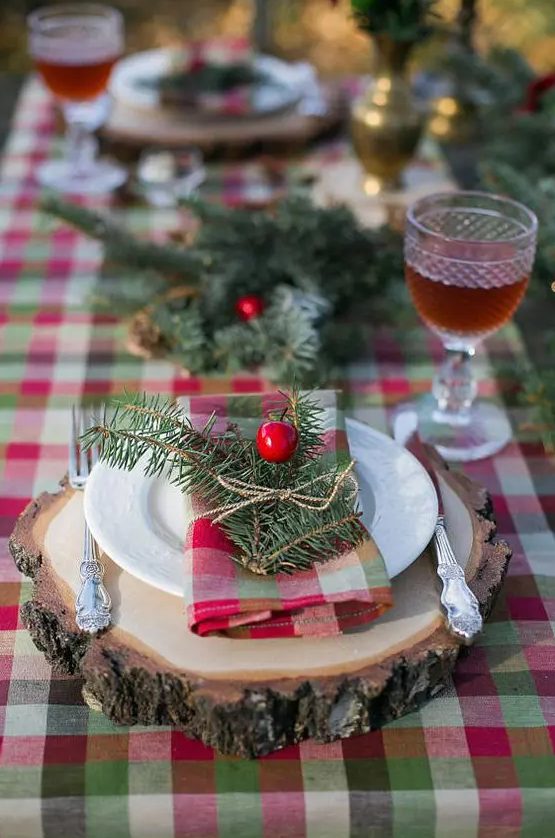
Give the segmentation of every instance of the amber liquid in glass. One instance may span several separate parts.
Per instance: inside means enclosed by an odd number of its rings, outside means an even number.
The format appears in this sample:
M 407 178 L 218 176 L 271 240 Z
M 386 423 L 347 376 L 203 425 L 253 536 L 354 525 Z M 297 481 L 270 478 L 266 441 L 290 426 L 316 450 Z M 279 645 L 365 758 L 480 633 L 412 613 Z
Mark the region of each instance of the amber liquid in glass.
M 46 84 L 53 94 L 63 99 L 79 102 L 93 99 L 100 95 L 105 89 L 113 66 L 118 56 L 114 56 L 81 63 L 70 63 L 36 58 L 36 65 Z
M 432 280 L 421 274 L 409 265 L 405 265 L 405 274 L 408 287 L 418 312 L 426 324 L 439 332 L 482 336 L 494 332 L 509 320 L 517 308 L 525 292 L 529 277 L 525 276 L 513 283 L 497 287 L 467 287 L 456 285 L 448 285 L 441 282 Z

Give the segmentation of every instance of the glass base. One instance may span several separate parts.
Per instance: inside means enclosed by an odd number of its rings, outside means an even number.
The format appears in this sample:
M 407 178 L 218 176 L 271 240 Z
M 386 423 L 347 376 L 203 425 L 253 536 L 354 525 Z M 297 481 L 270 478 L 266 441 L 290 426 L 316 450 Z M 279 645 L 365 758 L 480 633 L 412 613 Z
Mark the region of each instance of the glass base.
M 433 445 L 444 459 L 463 462 L 481 459 L 491 456 L 501 450 L 512 438 L 512 429 L 504 411 L 493 403 L 478 400 L 474 402 L 467 415 L 462 421 L 460 415 L 455 418 L 438 410 L 436 401 L 431 395 L 423 399 L 418 405 L 419 434 L 423 441 Z
M 123 184 L 127 179 L 127 172 L 124 167 L 102 160 L 94 161 L 83 173 L 76 172 L 66 160 L 45 162 L 37 169 L 37 179 L 41 185 L 57 191 L 68 193 L 93 194 L 100 194 L 110 192 Z

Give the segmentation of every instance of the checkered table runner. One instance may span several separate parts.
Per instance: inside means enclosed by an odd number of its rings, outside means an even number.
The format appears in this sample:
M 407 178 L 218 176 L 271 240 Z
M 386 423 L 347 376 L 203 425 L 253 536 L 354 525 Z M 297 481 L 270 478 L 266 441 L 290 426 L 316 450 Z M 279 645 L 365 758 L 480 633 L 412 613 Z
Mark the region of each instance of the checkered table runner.
M 113 318 L 92 314 L 87 303 L 100 263 L 98 245 L 41 217 L 36 208 L 38 192 L 32 177 L 35 165 L 54 151 L 53 120 L 49 102 L 34 82 L 22 94 L 0 172 L 0 512 L 0 837 L 169 838 L 175 836 L 251 838 L 344 838 L 348 836 L 544 836 L 554 829 L 555 795 L 555 541 L 552 530 L 555 514 L 555 469 L 535 438 L 523 436 L 521 410 L 508 407 L 516 439 L 496 458 L 467 466 L 466 471 L 492 491 L 501 535 L 510 541 L 515 552 L 505 587 L 482 639 L 460 663 L 453 684 L 425 707 L 378 732 L 323 746 L 309 741 L 254 762 L 221 756 L 169 728 L 118 728 L 83 703 L 79 681 L 53 673 L 19 621 L 19 605 L 31 597 L 31 583 L 17 573 L 6 547 L 16 517 L 31 497 L 54 487 L 65 469 L 69 405 L 76 400 L 94 400 L 128 388 L 179 394 L 203 392 L 206 381 L 182 377 L 168 362 L 140 362 L 122 349 L 123 328 Z M 355 416 L 385 430 L 393 403 L 426 391 L 441 347 L 422 327 L 405 330 L 402 341 L 384 330 L 368 335 L 372 361 L 352 365 L 344 382 Z M 491 340 L 477 362 L 483 394 L 497 395 L 489 366 L 492 358 L 513 363 L 524 351 L 517 329 L 513 325 Z M 124 210 L 135 229 L 170 228 L 176 220 L 172 211 Z M 237 166 L 219 171 L 222 198 L 236 197 L 250 181 Z M 221 388 L 244 389 L 244 379 L 221 380 Z

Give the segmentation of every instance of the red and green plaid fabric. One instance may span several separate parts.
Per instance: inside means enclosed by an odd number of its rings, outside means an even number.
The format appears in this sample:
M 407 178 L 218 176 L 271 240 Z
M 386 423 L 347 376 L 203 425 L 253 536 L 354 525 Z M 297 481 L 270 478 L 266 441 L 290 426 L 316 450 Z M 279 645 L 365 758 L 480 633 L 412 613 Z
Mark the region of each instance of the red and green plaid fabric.
M 334 635 L 367 624 L 385 612 L 392 605 L 392 594 L 383 559 L 369 534 L 362 544 L 308 570 L 292 575 L 258 576 L 242 568 L 231 559 L 234 547 L 220 526 L 206 518 L 199 518 L 189 526 L 185 546 L 184 594 L 189 628 L 201 636 L 217 632 L 236 638 L 252 638 L 322 636 Z M 248 439 L 253 437 L 263 416 L 283 407 L 284 399 L 279 393 L 264 393 L 260 395 L 190 397 L 185 407 L 193 425 L 201 430 L 214 415 L 214 433 L 223 432 L 230 421 L 238 425 Z M 337 404 L 337 394 L 331 390 L 319 390 L 316 397 L 323 411 L 322 418 L 324 449 L 322 455 L 327 466 L 348 466 L 350 459 L 343 414 Z M 193 496 L 193 512 L 202 515 L 203 509 Z
M 514 553 L 502 594 L 480 640 L 461 660 L 447 689 L 421 709 L 373 733 L 323 746 L 309 741 L 256 761 L 224 757 L 170 728 L 117 727 L 83 703 L 80 681 L 53 672 L 20 622 L 19 605 L 31 597 L 31 582 L 17 572 L 6 546 L 17 515 L 40 490 L 53 490 L 65 469 L 70 404 L 76 400 L 93 401 L 127 389 L 176 394 L 253 390 L 252 379 L 213 380 L 185 378 L 167 362 L 132 359 L 123 349 L 124 326 L 112 318 L 91 313 L 86 300 L 95 283 L 101 254 L 96 244 L 41 217 L 36 207 L 38 191 L 31 177 L 36 164 L 53 152 L 53 121 L 48 101 L 35 84 L 25 88 L 1 166 L 0 231 L 0 831 L 1 838 L 239 838 L 350 838 L 420 836 L 534 838 L 552 831 L 555 778 L 555 468 L 536 438 L 522 428 L 528 416 L 522 407 L 507 406 L 515 437 L 497 457 L 465 466 L 465 472 L 489 488 L 495 505 L 500 535 L 510 540 Z M 397 334 L 375 328 L 368 331 L 368 358 L 350 367 L 341 383 L 353 415 L 385 431 L 393 403 L 425 392 L 442 350 L 435 338 L 417 324 Z M 516 365 L 524 351 L 518 331 L 513 325 L 492 338 L 475 360 L 482 394 L 500 397 L 491 375 L 490 360 Z M 173 211 L 126 210 L 134 229 L 169 229 L 176 220 Z M 242 193 L 239 166 L 216 171 L 223 199 L 237 201 Z

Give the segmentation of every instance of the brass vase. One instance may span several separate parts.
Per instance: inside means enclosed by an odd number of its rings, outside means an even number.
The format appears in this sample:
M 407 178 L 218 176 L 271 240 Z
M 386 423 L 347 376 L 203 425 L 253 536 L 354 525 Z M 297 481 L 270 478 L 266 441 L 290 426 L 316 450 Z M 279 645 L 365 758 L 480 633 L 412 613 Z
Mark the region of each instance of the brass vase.
M 375 57 L 373 78 L 367 90 L 354 102 L 351 118 L 351 131 L 354 148 L 366 174 L 364 186 L 367 194 L 376 194 L 383 190 L 395 190 L 401 187 L 401 173 L 413 156 L 424 126 L 425 116 L 413 97 L 407 73 L 407 63 L 413 44 L 393 41 L 387 36 L 381 35 L 374 39 Z

